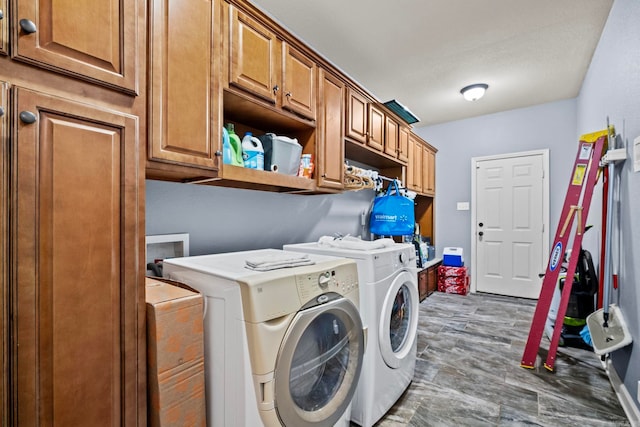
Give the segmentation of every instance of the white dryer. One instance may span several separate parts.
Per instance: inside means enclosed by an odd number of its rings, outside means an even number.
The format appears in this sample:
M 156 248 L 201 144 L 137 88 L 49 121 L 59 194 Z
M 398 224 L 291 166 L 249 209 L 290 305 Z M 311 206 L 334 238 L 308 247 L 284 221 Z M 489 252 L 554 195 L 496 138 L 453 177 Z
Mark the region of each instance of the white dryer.
M 205 386 L 207 406 L 207 426 L 214 427 L 245 426 L 348 426 L 351 403 L 360 374 L 364 350 L 363 328 L 358 311 L 359 290 L 356 263 L 348 259 L 314 255 L 308 256 L 315 264 L 260 272 L 246 268 L 245 261 L 259 257 L 279 257 L 287 252 L 266 248 L 262 250 L 168 259 L 164 260 L 163 273 L 165 277 L 188 284 L 203 294 L 205 303 L 204 325 L 205 353 Z
M 339 240 L 327 243 L 327 239 L 323 237 L 318 242 L 284 245 L 285 250 L 345 257 L 357 261 L 360 287 L 360 312 L 366 332 L 366 347 L 361 376 L 352 407 L 352 421 L 364 427 L 372 426 L 390 409 L 410 384 L 414 375 L 417 353 L 417 333 L 419 297 L 417 283 L 415 249 L 412 244 L 397 244 L 388 239 L 378 245 L 372 242 L 363 242 L 359 244 L 352 238 L 343 242 L 345 247 L 341 247 Z

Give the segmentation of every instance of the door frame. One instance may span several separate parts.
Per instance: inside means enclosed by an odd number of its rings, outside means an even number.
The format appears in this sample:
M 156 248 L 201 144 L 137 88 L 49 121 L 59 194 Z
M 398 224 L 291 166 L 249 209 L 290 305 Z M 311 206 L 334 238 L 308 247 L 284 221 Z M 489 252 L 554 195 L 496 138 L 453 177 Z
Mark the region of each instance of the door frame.
M 470 291 L 475 294 L 477 290 L 477 270 L 476 266 L 477 250 L 477 241 L 476 237 L 477 229 L 477 211 L 476 176 L 478 163 L 482 161 L 497 160 L 512 158 L 542 155 L 543 176 L 542 189 L 543 193 L 542 198 L 543 208 L 543 230 L 542 243 L 541 247 L 543 260 L 541 273 L 544 273 L 544 267 L 548 261 L 549 249 L 549 190 L 550 186 L 549 179 L 549 149 L 537 150 L 518 152 L 471 158 L 471 232 L 470 236 L 471 240 L 471 282 Z

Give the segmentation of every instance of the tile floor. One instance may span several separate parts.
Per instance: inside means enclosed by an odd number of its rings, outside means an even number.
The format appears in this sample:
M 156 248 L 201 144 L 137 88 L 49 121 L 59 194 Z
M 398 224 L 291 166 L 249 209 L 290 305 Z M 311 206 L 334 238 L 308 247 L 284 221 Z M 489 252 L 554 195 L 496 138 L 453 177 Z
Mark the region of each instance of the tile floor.
M 540 366 L 532 371 L 519 366 L 535 307 L 535 301 L 484 294 L 454 295 L 436 292 L 421 302 L 418 338 L 418 357 L 414 381 L 397 403 L 376 425 L 380 427 L 413 426 L 581 426 L 630 426 L 598 357 L 590 351 L 569 347 L 559 347 L 554 374 Z M 544 336 L 542 346 L 548 348 L 548 340 Z M 539 353 L 545 357 L 544 349 Z

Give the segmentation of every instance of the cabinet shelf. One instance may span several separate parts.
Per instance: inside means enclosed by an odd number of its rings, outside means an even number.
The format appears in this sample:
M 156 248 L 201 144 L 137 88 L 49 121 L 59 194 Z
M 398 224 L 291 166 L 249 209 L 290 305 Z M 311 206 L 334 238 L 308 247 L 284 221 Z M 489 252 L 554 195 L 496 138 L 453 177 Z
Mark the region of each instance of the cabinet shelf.
M 219 178 L 207 178 L 200 180 L 187 181 L 187 182 L 246 189 L 265 190 L 280 192 L 311 192 L 315 191 L 315 180 L 272 172 L 246 168 L 225 164 Z
M 259 101 L 246 95 L 237 92 L 230 88 L 224 90 L 223 98 L 224 112 L 225 120 L 230 121 L 239 122 L 257 129 L 264 129 L 275 133 L 288 134 L 311 129 L 315 129 L 316 125 L 315 121 L 306 119 L 289 112 Z
M 384 169 L 400 167 L 404 166 L 405 164 L 397 159 L 380 152 L 373 151 L 360 143 L 345 139 L 345 159 L 353 159 L 379 169 Z

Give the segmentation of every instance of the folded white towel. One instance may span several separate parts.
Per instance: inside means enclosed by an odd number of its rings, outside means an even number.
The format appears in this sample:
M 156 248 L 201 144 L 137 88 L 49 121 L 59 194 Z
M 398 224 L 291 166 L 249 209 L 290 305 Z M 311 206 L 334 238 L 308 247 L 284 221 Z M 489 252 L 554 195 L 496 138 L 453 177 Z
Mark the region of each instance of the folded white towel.
M 390 238 L 384 238 L 371 241 L 365 241 L 359 238 L 348 235 L 340 238 L 335 238 L 331 236 L 323 236 L 318 240 L 318 244 L 322 246 L 327 246 L 346 249 L 357 250 L 373 250 L 388 247 L 395 245 L 395 241 Z
M 284 253 L 268 255 L 251 258 L 245 260 L 246 268 L 258 271 L 267 271 L 276 269 L 294 267 L 314 264 L 307 254 L 291 253 Z

